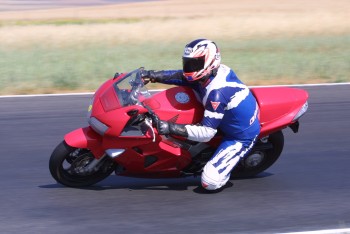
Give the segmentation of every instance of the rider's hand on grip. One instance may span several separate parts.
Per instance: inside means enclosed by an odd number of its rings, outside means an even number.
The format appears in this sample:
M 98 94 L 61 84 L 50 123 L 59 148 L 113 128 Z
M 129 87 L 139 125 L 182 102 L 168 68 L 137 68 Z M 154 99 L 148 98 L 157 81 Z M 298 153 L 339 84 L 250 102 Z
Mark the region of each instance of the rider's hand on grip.
M 170 132 L 169 127 L 169 123 L 166 121 L 159 120 L 157 124 L 157 127 L 156 127 L 158 131 L 159 134 L 162 135 L 168 135 Z
M 141 77 L 145 85 L 149 83 L 149 82 L 153 83 L 157 82 L 156 81 L 154 77 L 154 71 L 152 70 L 142 70 L 141 75 Z
M 157 125 L 160 120 L 158 116 L 155 114 L 153 113 L 152 112 L 150 116 L 152 120 L 152 125 L 155 127 L 157 127 Z
M 151 113 L 152 122 L 153 126 L 157 129 L 159 134 L 161 135 L 165 135 L 169 134 L 169 126 L 168 122 L 160 120 L 158 116 L 157 115 L 153 113 L 152 115 Z
M 150 71 L 148 70 L 142 70 L 141 73 L 141 77 L 143 78 L 148 77 L 149 79 L 150 75 Z
M 150 82 L 150 78 L 146 77 L 143 77 L 142 80 L 144 85 L 148 84 Z

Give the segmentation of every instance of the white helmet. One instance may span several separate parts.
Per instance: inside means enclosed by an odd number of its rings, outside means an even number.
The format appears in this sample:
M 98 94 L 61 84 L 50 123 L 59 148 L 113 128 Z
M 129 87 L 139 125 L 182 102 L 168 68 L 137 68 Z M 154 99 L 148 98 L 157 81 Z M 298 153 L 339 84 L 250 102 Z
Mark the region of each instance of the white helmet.
M 220 51 L 219 50 L 215 43 L 209 40 L 205 39 L 198 39 L 191 42 L 185 46 L 183 57 L 183 73 L 188 81 L 196 81 L 211 74 L 212 70 L 213 70 L 219 67 L 221 59 Z

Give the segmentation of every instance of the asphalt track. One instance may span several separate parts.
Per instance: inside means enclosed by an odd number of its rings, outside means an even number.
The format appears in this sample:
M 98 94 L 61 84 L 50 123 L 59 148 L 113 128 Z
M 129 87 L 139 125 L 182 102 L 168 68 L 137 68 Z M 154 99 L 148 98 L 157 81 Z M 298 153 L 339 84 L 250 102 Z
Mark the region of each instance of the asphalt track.
M 232 186 L 217 194 L 203 194 L 198 188 L 200 178 L 170 179 L 141 179 L 120 177 L 113 175 L 95 186 L 84 189 L 76 189 L 64 187 L 58 184 L 51 178 L 48 168 L 48 162 L 51 152 L 67 132 L 86 125 L 86 110 L 90 99 L 89 95 L 37 97 L 16 97 L 0 98 L 0 233 L 180 233 L 275 233 L 350 228 L 350 175 L 349 171 L 350 159 L 350 85 L 304 87 L 310 94 L 308 113 L 301 120 L 300 132 L 296 135 L 289 129 L 284 130 L 286 143 L 283 155 L 271 168 L 256 178 L 241 180 L 231 180 Z

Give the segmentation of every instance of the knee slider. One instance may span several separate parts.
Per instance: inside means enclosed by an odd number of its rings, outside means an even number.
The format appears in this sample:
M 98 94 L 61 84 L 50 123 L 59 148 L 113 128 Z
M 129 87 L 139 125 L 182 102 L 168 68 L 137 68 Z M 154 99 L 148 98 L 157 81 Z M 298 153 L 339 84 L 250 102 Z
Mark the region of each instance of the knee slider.
M 205 166 L 203 170 L 201 178 L 202 186 L 204 188 L 207 190 L 215 190 L 220 188 L 225 185 L 229 178 L 230 177 L 225 177 L 218 172 L 218 171 L 209 161 Z

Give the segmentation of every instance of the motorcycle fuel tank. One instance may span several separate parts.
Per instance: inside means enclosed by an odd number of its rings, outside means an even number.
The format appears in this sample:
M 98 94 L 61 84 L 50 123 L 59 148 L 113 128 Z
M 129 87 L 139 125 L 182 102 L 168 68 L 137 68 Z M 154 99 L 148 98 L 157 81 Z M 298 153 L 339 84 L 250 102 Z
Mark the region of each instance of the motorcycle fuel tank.
M 204 110 L 203 106 L 198 100 L 195 93 L 191 88 L 185 87 L 175 87 L 153 95 L 150 99 L 145 100 L 145 104 L 149 106 L 159 117 L 162 120 L 169 121 L 174 123 L 183 124 L 195 124 L 201 121 L 203 116 Z

